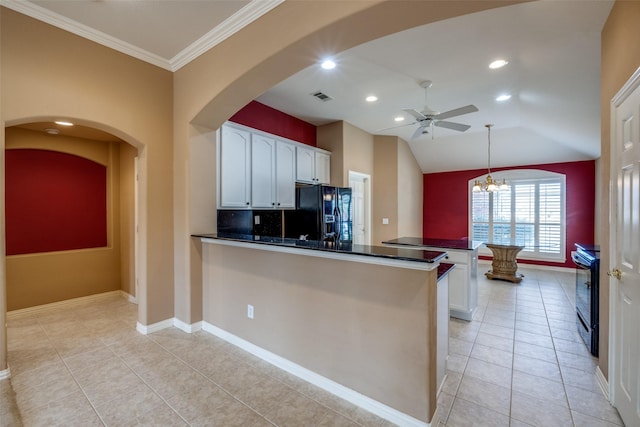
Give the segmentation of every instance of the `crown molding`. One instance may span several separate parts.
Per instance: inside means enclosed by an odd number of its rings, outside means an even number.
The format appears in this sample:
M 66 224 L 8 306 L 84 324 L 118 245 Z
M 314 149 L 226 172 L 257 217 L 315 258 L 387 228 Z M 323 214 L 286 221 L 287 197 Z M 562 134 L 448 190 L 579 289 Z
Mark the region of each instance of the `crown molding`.
M 137 47 L 131 44 L 44 8 L 29 1 L 11 0 L 0 0 L 0 5 L 97 43 L 151 64 L 170 71 L 176 71 L 226 39 L 244 27 L 282 3 L 285 0 L 253 0 L 245 6 L 178 54 L 170 60 Z
M 253 0 L 220 24 L 172 58 L 170 61 L 172 71 L 176 71 L 226 39 L 285 1 L 286 0 Z

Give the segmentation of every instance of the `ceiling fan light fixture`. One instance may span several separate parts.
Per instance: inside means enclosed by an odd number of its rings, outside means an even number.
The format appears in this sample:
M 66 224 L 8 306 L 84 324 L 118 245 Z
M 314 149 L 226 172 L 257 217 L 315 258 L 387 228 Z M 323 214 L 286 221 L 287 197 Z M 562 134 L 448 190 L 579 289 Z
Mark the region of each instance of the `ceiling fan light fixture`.
M 71 122 L 67 121 L 55 121 L 54 123 L 61 126 L 66 126 L 68 127 L 73 126 L 75 125 Z
M 374 102 L 378 100 L 378 97 L 374 95 L 370 95 L 365 98 L 365 100 L 368 102 Z
M 502 94 L 497 97 L 496 96 L 496 101 L 501 102 L 503 102 L 508 100 L 512 97 L 511 96 L 510 94 Z
M 394 121 L 397 122 L 401 122 L 405 120 L 405 117 L 401 116 L 398 116 L 394 118 Z
M 489 66 L 490 69 L 497 69 L 503 67 L 508 64 L 508 61 L 503 59 L 497 59 L 490 63 Z

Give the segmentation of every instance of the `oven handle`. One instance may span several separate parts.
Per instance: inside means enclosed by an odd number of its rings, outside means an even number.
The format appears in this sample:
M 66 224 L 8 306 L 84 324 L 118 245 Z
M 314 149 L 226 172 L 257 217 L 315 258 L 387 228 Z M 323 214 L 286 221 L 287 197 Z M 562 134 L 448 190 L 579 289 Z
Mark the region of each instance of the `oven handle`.
M 572 251 L 571 254 L 572 260 L 577 267 L 582 269 L 589 270 L 590 270 L 591 266 L 583 260 L 583 258 L 578 255 L 576 251 Z

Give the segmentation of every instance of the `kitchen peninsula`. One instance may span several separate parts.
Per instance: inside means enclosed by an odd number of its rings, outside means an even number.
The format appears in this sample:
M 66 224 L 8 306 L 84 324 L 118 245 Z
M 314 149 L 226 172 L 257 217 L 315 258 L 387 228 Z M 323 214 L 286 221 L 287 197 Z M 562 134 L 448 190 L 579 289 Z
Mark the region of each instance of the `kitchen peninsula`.
M 478 248 L 484 243 L 466 239 L 445 239 L 414 237 L 404 237 L 383 242 L 386 246 L 409 248 L 421 250 L 447 251 L 444 262 L 455 263 L 456 267 L 450 274 L 449 283 L 449 297 L 450 315 L 456 318 L 471 321 L 477 307 L 477 280 Z
M 220 337 L 289 372 L 398 425 L 425 426 L 438 424 L 436 409 L 437 392 L 444 379 L 448 349 L 448 298 L 447 273 L 451 265 L 439 264 L 447 254 L 441 251 L 419 251 L 412 249 L 355 245 L 268 237 L 218 234 L 193 235 L 201 242 L 203 269 L 203 329 Z

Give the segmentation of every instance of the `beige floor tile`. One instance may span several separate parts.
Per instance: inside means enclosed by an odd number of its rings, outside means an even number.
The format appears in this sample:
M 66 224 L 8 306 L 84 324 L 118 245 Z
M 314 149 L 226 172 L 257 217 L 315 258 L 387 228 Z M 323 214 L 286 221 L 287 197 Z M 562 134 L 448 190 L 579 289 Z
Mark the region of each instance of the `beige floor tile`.
M 511 388 L 511 382 L 512 370 L 508 368 L 476 359 L 470 358 L 465 371 L 464 375 L 469 376 L 507 388 Z M 461 391 L 461 385 L 458 389 L 459 394 Z
M 46 406 L 53 402 L 61 399 L 67 396 L 80 391 L 80 389 L 75 381 L 70 376 L 63 379 L 59 379 L 31 387 L 19 390 L 16 394 L 16 399 L 20 413 L 26 413 L 32 410 Z
M 573 411 L 616 424 L 623 425 L 623 424 L 616 409 L 607 401 L 602 393 L 593 392 L 580 388 L 567 385 L 565 387 L 570 406 Z
M 454 402 L 449 416 L 446 423 L 447 427 L 509 427 L 509 417 L 463 399 L 456 398 Z
M 449 338 L 449 352 L 459 354 L 465 356 L 469 356 L 472 350 L 473 346 L 473 342 L 461 340 L 456 338 Z
M 541 346 L 546 347 L 553 349 L 554 347 L 552 337 L 528 332 L 521 330 L 515 330 L 515 340 L 527 343 Z
M 580 388 L 594 392 L 601 392 L 601 390 L 595 375 L 595 368 L 590 371 L 586 371 L 565 366 L 560 365 L 561 372 L 564 384 Z
M 116 426 L 125 424 L 129 420 L 133 420 L 153 410 L 158 411 L 160 407 L 167 405 L 161 398 L 148 387 L 137 387 L 128 392 L 125 392 L 111 400 L 107 401 L 98 401 L 94 403 L 95 408 L 102 420 L 108 425 Z
M 523 342 L 517 340 L 514 345 L 514 353 L 527 356 L 533 358 L 539 359 L 548 362 L 553 363 L 557 363 L 557 359 L 555 351 L 553 349 Z
M 514 370 L 512 381 L 512 389 L 515 391 L 532 396 L 537 398 L 553 400 L 557 405 L 569 407 L 563 383 L 550 380 L 545 378 Z
M 481 360 L 498 365 L 506 367 L 511 369 L 513 364 L 513 353 L 490 347 L 479 344 L 475 344 L 471 353 L 470 357 Z
M 548 326 L 545 324 L 534 323 L 522 320 L 517 319 L 515 325 L 515 329 L 518 330 L 536 334 L 548 336 L 551 336 L 551 334 Z
M 457 392 L 462 378 L 462 374 L 457 372 L 452 371 L 448 371 L 442 391 L 455 396 Z
M 513 352 L 514 338 L 506 338 L 488 334 L 483 333 L 479 333 L 475 342 L 477 344 L 478 344 L 490 347 L 509 352 Z
M 548 326 L 548 321 L 546 315 L 533 315 L 525 313 L 516 313 L 516 321 L 524 321 L 541 325 Z
M 511 389 L 478 379 L 468 375 L 464 375 L 458 392 L 456 398 L 460 398 L 504 415 L 509 416 L 510 412 Z
M 584 357 L 583 356 L 557 350 L 556 352 L 558 360 L 558 363 L 562 366 L 567 366 L 572 368 L 579 369 L 586 371 L 594 371 L 598 364 L 598 359 L 590 356 Z
M 319 427 L 359 427 L 360 425 L 345 417 L 339 414 L 329 410 L 316 426 Z
M 438 407 L 438 410 L 440 418 L 440 423 L 445 425 L 449 416 L 453 403 L 455 399 L 455 396 L 447 393 L 442 392 L 438 397 L 437 403 Z
M 80 417 L 86 417 L 95 416 L 95 412 L 83 393 L 79 389 L 77 391 L 55 400 L 51 400 L 45 405 L 28 410 L 21 411 L 23 423 L 27 426 L 64 426 L 68 420 Z
M 156 427 L 160 426 L 165 427 L 177 427 L 188 426 L 187 422 L 172 409 L 167 405 L 162 405 L 152 409 L 148 412 L 117 426 L 118 427 Z
M 572 415 L 575 426 L 580 427 L 616 427 L 620 425 L 618 424 L 612 423 L 601 419 L 592 417 L 578 412 L 572 411 Z
M 511 417 L 518 420 L 540 427 L 557 426 L 572 426 L 573 424 L 569 407 L 558 405 L 555 401 L 551 400 L 536 398 L 513 390 L 512 397 Z
M 306 397 L 296 391 L 291 391 L 282 397 L 281 404 L 271 409 L 265 414 L 265 418 L 275 424 L 284 427 L 288 426 L 297 427 L 303 425 L 314 425 L 322 419 L 331 410 L 316 401 Z
M 510 339 L 514 337 L 514 327 L 509 327 L 501 326 L 488 323 L 483 323 L 479 330 L 479 333 L 484 333 Z
M 548 362 L 538 359 L 519 354 L 514 354 L 514 371 L 516 370 L 558 382 L 562 382 L 562 378 L 560 374 L 560 370 L 558 364 L 554 362 Z

